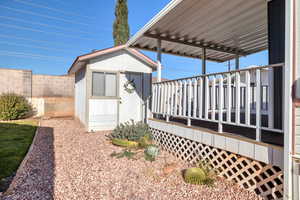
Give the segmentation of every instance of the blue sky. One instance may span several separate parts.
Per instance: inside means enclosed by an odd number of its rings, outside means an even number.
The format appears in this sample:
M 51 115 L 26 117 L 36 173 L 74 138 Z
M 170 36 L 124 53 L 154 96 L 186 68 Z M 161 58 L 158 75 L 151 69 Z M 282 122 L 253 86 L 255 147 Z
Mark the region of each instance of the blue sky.
M 6 68 L 29 69 L 38 74 L 47 74 L 58 75 L 65 74 L 75 58 L 79 55 L 87 53 L 95 49 L 100 49 L 113 46 L 112 31 L 112 26 L 114 19 L 114 12 L 115 0 L 74 0 L 70 1 L 54 0 L 0 0 L 0 67 Z M 129 14 L 129 20 L 131 35 L 135 34 L 142 27 L 171 0 L 156 0 L 152 1 L 128 0 Z M 166 78 L 171 79 L 195 75 L 201 73 L 201 60 L 167 55 L 163 55 L 163 68 L 162 76 Z M 245 67 L 251 65 L 263 65 L 267 64 L 267 50 L 241 59 L 241 67 Z M 208 62 L 207 67 L 207 72 L 227 71 L 227 62 L 218 64 L 216 63 Z M 155 54 L 150 52 L 143 52 L 155 59 Z

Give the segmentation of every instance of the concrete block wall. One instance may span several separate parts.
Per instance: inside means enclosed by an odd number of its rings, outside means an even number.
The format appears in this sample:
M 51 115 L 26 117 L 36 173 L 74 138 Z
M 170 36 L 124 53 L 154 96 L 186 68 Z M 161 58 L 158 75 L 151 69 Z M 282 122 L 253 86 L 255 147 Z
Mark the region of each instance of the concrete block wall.
M 14 93 L 25 96 L 29 101 L 31 103 L 34 110 L 35 116 L 63 117 L 68 116 L 73 116 L 74 112 L 74 98 L 75 76 L 60 76 L 42 75 L 38 75 L 32 74 L 32 70 L 21 70 L 0 68 L 0 93 Z
M 26 97 L 31 97 L 32 93 L 31 85 L 32 75 L 32 71 L 28 70 L 24 70 L 6 69 L 0 68 L 0 93 L 14 93 L 25 96 Z
M 73 97 L 74 95 L 74 85 L 75 81 L 74 76 L 60 76 L 40 75 L 33 75 L 32 78 L 32 96 L 35 97 Z

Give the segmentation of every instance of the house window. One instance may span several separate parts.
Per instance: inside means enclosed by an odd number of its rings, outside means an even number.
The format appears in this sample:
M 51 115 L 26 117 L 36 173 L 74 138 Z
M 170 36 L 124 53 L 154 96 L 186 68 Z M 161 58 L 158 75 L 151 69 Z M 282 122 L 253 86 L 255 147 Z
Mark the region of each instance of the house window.
M 92 72 L 92 96 L 103 97 L 116 97 L 117 95 L 117 76 L 115 73 L 97 72 Z

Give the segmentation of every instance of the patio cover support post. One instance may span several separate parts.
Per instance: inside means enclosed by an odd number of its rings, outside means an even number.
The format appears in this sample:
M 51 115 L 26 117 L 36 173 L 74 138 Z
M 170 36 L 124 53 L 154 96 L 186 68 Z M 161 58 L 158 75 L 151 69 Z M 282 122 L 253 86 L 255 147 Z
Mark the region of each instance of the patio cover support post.
M 202 48 L 202 75 L 206 74 L 206 48 Z
M 205 75 L 206 73 L 206 48 L 202 48 L 202 75 Z M 206 94 L 205 89 L 206 89 L 205 85 L 205 81 L 203 81 L 203 89 L 202 87 L 203 95 L 199 97 L 204 99 L 202 99 L 202 107 L 203 107 L 201 115 L 203 115 L 204 117 L 205 113 L 204 115 L 205 109 L 205 99 L 206 101 L 205 94 Z
M 239 55 L 236 55 L 235 60 L 235 69 L 238 70 L 239 70 L 240 66 L 239 59 Z
M 161 53 L 161 40 L 159 39 L 157 39 L 157 82 L 161 82 L 161 67 L 162 69 L 161 64 L 161 56 L 162 58 Z

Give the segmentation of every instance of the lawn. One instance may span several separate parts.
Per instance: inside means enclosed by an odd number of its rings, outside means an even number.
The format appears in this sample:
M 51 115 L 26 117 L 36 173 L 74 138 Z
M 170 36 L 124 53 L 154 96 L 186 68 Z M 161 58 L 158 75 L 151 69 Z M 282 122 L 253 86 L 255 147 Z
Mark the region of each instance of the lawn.
M 33 120 L 22 120 L 24 121 L 2 122 L 0 124 L 0 179 L 10 176 L 17 170 L 19 166 L 27 152 L 32 142 L 37 126 L 37 121 Z

